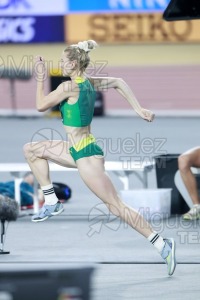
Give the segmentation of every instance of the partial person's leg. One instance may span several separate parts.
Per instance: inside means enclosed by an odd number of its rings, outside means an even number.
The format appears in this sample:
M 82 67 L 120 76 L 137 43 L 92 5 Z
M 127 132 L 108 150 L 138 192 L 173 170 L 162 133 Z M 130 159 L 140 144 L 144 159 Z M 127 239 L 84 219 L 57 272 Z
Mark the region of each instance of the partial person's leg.
M 197 187 L 197 183 L 194 175 L 191 170 L 191 167 L 195 167 L 200 168 L 200 147 L 196 148 L 193 148 L 179 156 L 178 161 L 179 169 L 184 183 L 190 195 L 193 202 L 193 204 L 200 204 L 200 202 Z
M 89 157 L 86 157 L 76 160 L 77 165 L 80 175 L 83 180 L 93 193 L 103 201 L 108 208 L 114 215 L 118 216 L 150 241 L 160 253 L 167 263 L 169 268 L 167 274 L 172 275 L 176 266 L 175 257 L 175 243 L 173 239 L 167 240 L 167 242 L 160 236 L 156 233 L 153 230 L 148 222 L 132 208 L 127 205 L 121 200 L 114 187 L 110 179 L 106 173 L 104 167 L 104 159 L 93 156 Z
M 24 154 L 27 161 L 33 173 L 41 186 L 45 199 L 45 203 L 43 207 L 39 213 L 32 218 L 32 222 L 38 222 L 43 221 L 54 215 L 60 214 L 64 209 L 62 203 L 59 202 L 57 197 L 54 191 L 53 185 L 50 179 L 49 171 L 49 167 L 48 160 L 49 160 L 58 164 L 66 167 L 75 168 L 76 164 L 69 153 L 69 147 L 68 142 L 55 140 L 53 141 L 44 141 L 33 143 L 26 144 L 24 147 Z
M 196 178 L 195 177 L 191 170 L 191 166 L 192 167 L 200 168 L 200 147 L 196 147 L 196 148 L 191 149 L 179 156 L 178 161 L 179 168 L 182 179 L 194 205 L 194 207 L 186 214 L 184 216 L 185 219 L 193 219 L 200 218 L 200 201 L 198 193 L 197 184 Z

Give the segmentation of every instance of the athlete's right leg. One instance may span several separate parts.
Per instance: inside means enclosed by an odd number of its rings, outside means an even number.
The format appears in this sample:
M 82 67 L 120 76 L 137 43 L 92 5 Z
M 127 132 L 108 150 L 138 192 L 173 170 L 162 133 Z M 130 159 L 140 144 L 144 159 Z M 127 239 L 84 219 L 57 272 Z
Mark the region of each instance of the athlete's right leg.
M 180 173 L 183 181 L 194 205 L 193 206 L 187 213 L 182 216 L 186 220 L 193 220 L 200 219 L 200 201 L 198 193 L 197 184 L 196 178 L 195 177 L 191 170 L 191 167 L 195 167 L 199 168 L 200 166 L 200 147 L 196 147 L 191 149 L 179 156 L 178 161 Z
M 25 157 L 32 171 L 40 185 L 43 186 L 49 185 L 51 183 L 49 173 L 49 167 L 48 160 L 65 167 L 72 168 L 76 168 L 76 164 L 71 156 L 69 152 L 69 146 L 68 142 L 64 141 L 54 140 L 47 140 L 49 141 L 34 142 L 25 144 L 23 148 Z
M 162 257 L 168 265 L 168 274 L 172 275 L 174 271 L 176 266 L 175 249 L 175 241 L 172 239 L 164 239 L 156 233 L 153 230 L 148 222 L 131 207 L 127 205 L 123 202 L 105 171 L 104 164 L 104 159 L 99 157 L 91 156 L 89 157 L 85 157 L 77 160 L 77 166 L 81 177 L 90 190 L 106 204 L 111 213 L 119 217 L 136 230 L 148 239 L 155 247 L 160 253 Z

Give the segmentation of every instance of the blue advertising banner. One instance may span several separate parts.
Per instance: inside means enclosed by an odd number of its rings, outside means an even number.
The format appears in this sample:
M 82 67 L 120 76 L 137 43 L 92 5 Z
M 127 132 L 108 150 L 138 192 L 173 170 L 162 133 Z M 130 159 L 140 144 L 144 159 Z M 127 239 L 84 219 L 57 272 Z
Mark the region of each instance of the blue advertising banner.
M 68 0 L 68 3 L 69 13 L 79 13 L 83 12 L 104 13 L 112 13 L 116 12 L 118 13 L 137 12 L 159 12 L 164 11 L 170 1 L 171 0 L 98 0 L 86 1 L 72 0 Z
M 60 42 L 64 42 L 64 19 L 62 16 L 46 17 L 37 17 L 33 16 L 31 17 L 0 17 L 0 43 L 39 43 Z
M 0 0 L 0 16 L 51 16 L 62 15 L 62 16 L 73 13 L 126 13 L 130 12 L 134 13 L 149 12 L 163 12 L 169 4 L 170 0 L 93 0 L 89 1 L 71 0 Z

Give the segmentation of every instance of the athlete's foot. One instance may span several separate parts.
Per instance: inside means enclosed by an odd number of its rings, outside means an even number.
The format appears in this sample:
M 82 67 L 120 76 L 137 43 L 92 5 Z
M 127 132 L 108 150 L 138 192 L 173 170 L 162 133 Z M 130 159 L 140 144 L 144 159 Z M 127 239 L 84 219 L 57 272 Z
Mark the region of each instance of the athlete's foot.
M 40 222 L 44 221 L 53 216 L 54 216 L 58 215 L 64 211 L 64 209 L 63 204 L 59 201 L 54 205 L 45 205 L 45 203 L 41 209 L 38 214 L 34 215 L 32 218 L 32 222 Z
M 164 239 L 165 243 L 165 244 L 161 253 L 161 255 L 167 265 L 168 269 L 168 275 L 172 275 L 173 274 L 176 267 L 176 258 L 175 253 L 176 247 L 174 239 L 170 238 L 168 239 Z

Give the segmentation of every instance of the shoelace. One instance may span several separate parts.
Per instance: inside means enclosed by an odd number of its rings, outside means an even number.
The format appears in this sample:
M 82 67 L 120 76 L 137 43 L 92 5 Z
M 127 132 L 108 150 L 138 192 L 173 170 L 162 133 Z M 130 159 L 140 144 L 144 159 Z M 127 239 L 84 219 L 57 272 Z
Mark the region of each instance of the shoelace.
M 45 206 L 43 206 L 41 210 L 39 215 L 41 215 L 46 214 L 47 216 L 51 215 L 51 214 Z
M 166 241 L 166 243 L 163 249 L 162 253 L 162 257 L 166 260 L 166 259 L 168 256 L 170 252 L 170 248 L 169 250 L 170 246 Z

